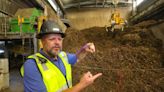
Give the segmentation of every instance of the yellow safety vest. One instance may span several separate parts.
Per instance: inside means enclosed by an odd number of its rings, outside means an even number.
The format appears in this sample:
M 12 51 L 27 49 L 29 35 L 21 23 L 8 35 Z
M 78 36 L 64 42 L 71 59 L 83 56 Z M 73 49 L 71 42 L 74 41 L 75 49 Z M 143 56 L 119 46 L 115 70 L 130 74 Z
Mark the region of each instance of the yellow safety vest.
M 47 92 L 60 92 L 68 88 L 71 88 L 72 86 L 72 71 L 71 66 L 68 62 L 68 59 L 66 53 L 62 51 L 63 52 L 60 52 L 58 56 L 60 57 L 65 67 L 66 71 L 66 78 L 63 74 L 54 64 L 45 57 L 39 53 L 37 53 L 28 57 L 28 58 L 32 58 L 36 60 L 35 61 L 40 71 L 45 85 L 47 90 Z M 21 73 L 23 77 L 24 75 L 24 70 L 23 65 L 21 68 Z

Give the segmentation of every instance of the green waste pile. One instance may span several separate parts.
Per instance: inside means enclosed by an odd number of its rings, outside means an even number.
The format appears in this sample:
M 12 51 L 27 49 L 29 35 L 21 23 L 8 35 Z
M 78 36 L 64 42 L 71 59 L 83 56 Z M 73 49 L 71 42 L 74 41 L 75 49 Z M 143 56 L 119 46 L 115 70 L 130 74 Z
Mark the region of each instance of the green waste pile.
M 82 61 L 77 64 L 73 66 L 73 81 L 75 85 L 79 80 L 83 73 L 90 71 L 94 74 L 101 72 L 103 73 L 103 76 L 96 80 L 94 84 L 84 90 L 83 92 L 163 92 L 164 90 L 164 55 L 162 51 L 164 51 L 162 48 L 162 41 L 158 39 L 155 38 L 151 31 L 151 30 L 140 28 L 142 27 L 130 27 L 121 32 L 118 31 L 114 37 L 113 37 L 111 33 L 107 33 L 104 28 L 96 27 L 95 27 L 79 31 L 74 29 L 70 28 L 66 31 L 67 36 L 64 40 L 64 50 L 70 52 L 75 52 L 83 45 L 88 42 L 92 42 L 94 43 L 96 48 L 96 52 L 94 54 L 90 54 L 85 57 Z

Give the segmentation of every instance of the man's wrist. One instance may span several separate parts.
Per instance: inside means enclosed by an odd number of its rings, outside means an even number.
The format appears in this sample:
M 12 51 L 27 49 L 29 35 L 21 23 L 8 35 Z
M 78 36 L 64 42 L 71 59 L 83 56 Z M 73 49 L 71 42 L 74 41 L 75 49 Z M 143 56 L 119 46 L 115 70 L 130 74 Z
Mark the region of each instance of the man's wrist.
M 86 88 L 86 85 L 81 83 L 76 84 L 75 86 L 77 90 L 75 91 L 79 92 L 85 88 Z
M 80 48 L 81 49 L 77 51 L 76 54 L 78 57 L 79 55 L 79 54 L 83 52 L 85 50 L 85 46 L 84 46 Z

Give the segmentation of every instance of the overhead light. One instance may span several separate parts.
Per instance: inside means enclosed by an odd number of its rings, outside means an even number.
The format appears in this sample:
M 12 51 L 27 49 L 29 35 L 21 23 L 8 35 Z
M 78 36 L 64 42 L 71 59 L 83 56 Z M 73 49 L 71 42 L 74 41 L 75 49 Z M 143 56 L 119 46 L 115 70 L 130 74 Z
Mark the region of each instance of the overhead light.
M 137 6 L 143 2 L 145 0 L 137 0 Z
M 55 11 L 57 12 L 57 4 L 56 6 L 54 1 L 53 3 L 54 0 L 48 0 L 48 1 Z
M 0 54 L 5 52 L 4 51 L 4 50 L 0 49 Z

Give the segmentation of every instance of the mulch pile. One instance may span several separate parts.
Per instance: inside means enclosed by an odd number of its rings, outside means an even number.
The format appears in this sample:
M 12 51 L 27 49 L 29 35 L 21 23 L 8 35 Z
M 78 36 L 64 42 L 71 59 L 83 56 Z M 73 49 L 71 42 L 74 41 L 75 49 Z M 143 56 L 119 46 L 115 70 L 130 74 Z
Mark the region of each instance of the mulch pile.
M 95 27 L 79 31 L 72 28 L 69 28 L 66 32 L 67 36 L 64 40 L 64 51 L 72 52 L 74 53 L 81 48 L 84 44 L 88 42 L 92 42 L 94 43 L 96 48 L 96 52 L 92 54 L 90 53 L 80 62 L 73 66 L 73 80 L 74 84 L 78 83 L 83 73 L 90 71 L 94 74 L 99 73 L 97 72 L 102 72 L 103 74 L 100 78 L 96 80 L 94 84 L 82 91 L 85 92 L 164 92 L 164 57 L 162 45 L 162 41 L 158 39 L 155 38 L 151 31 L 152 30 L 145 29 L 144 30 L 143 27 L 134 26 L 136 27 L 132 27 L 126 28 L 124 32 L 119 31 L 119 30 L 115 32 L 114 36 L 110 31 L 109 33 L 105 31 L 105 28 L 99 27 Z

